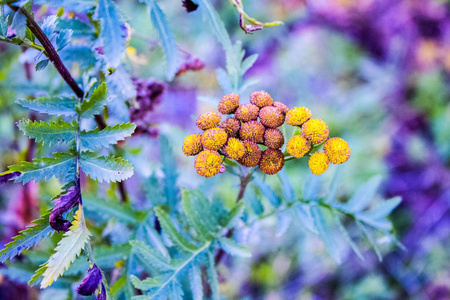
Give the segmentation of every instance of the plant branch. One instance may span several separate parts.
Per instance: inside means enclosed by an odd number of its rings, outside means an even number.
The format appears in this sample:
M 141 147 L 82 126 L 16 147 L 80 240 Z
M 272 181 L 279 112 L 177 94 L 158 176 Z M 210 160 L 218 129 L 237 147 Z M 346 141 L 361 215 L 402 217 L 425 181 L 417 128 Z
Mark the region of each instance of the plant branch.
M 82 89 L 78 85 L 65 66 L 50 41 L 40 27 L 35 21 L 32 15 L 30 15 L 26 9 L 22 7 L 20 8 L 10 5 L 8 6 L 15 11 L 21 13 L 27 18 L 27 26 L 39 41 L 45 50 L 47 54 L 48 59 L 52 62 L 56 69 L 63 79 L 70 87 L 74 92 L 78 98 L 83 99 L 84 93 Z
M 44 51 L 44 53 L 47 57 L 47 53 L 43 50 L 45 50 L 43 47 L 31 42 L 26 41 L 22 41 L 19 43 L 17 43 L 10 39 L 4 38 L 0 38 L 0 42 L 2 42 L 10 44 L 17 45 L 25 47 L 34 49 L 40 51 Z

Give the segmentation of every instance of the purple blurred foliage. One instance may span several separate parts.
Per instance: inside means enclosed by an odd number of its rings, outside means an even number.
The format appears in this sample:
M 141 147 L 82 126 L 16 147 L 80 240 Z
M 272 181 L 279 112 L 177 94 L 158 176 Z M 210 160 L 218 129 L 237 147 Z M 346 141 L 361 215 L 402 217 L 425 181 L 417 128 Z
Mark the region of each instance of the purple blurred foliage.
M 177 88 L 172 86 L 169 88 L 162 83 L 158 82 L 151 78 L 147 79 L 132 78 L 138 92 L 136 98 L 137 106 L 130 109 L 130 121 L 135 123 L 137 126 L 135 134 L 147 134 L 151 137 L 156 137 L 158 133 L 157 124 L 162 123 L 169 123 L 184 128 L 188 128 L 192 123 L 189 116 L 195 113 L 196 109 L 196 94 L 195 90 Z
M 0 185 L 6 183 L 8 180 L 13 179 L 21 175 L 21 173 L 19 172 L 10 172 L 12 173 L 3 174 L 5 175 L 0 175 Z
M 78 286 L 77 291 L 80 295 L 87 296 L 92 295 L 95 291 L 102 281 L 102 274 L 99 268 L 94 264 L 88 271 L 88 275 L 83 279 L 82 283 Z
M 202 70 L 205 66 L 205 63 L 201 60 L 189 54 L 185 59 L 185 61 L 180 67 L 175 76 L 180 76 L 189 71 L 198 71 Z
M 69 221 L 64 219 L 62 215 L 67 211 L 76 205 L 76 204 L 81 202 L 81 198 L 80 189 L 78 185 L 70 187 L 67 191 L 67 193 L 59 195 L 59 197 L 53 200 L 55 204 L 54 208 L 50 214 L 49 219 L 50 226 L 55 230 L 59 232 L 61 231 L 66 232 L 68 231 L 71 225 Z
M 102 286 L 101 292 L 97 295 L 96 300 L 105 300 L 107 299 L 106 294 L 106 288 L 104 284 L 102 283 L 101 287 Z
M 156 138 L 158 135 L 158 130 L 155 126 L 157 125 L 155 121 L 148 117 L 149 113 L 154 110 L 157 105 L 161 103 L 162 96 L 166 88 L 164 84 L 156 81 L 152 78 L 146 79 L 140 79 L 133 76 L 132 80 L 136 88 L 136 105 L 130 108 L 130 121 L 137 125 L 134 135 L 147 135 L 152 138 Z

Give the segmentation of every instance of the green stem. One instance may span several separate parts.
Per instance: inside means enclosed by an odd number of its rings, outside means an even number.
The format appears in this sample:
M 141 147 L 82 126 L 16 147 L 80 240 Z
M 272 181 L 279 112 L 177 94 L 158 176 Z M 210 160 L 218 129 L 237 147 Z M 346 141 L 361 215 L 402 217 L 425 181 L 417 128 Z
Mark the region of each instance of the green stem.
M 15 45 L 22 46 L 40 51 L 44 51 L 44 55 L 48 56 L 47 55 L 47 53 L 46 53 L 44 48 L 43 47 L 31 42 L 22 40 L 23 41 L 17 42 L 16 42 L 10 39 L 4 38 L 0 38 L 0 42 L 2 42 Z

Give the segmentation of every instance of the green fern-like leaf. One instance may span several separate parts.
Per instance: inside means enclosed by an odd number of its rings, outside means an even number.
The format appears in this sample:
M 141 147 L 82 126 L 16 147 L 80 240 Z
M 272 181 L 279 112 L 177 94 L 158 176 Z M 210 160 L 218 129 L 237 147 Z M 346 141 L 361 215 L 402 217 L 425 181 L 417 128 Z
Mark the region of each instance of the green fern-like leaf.
M 24 184 L 32 180 L 36 182 L 42 180 L 42 179 L 47 180 L 54 176 L 57 177 L 62 177 L 66 181 L 70 178 L 74 178 L 75 174 L 76 158 L 74 154 L 70 153 L 53 153 L 54 157 L 52 158 L 43 157 L 39 159 L 34 159 L 33 162 L 22 162 L 21 164 L 10 166 L 9 169 L 13 172 L 18 172 L 23 173 L 14 180 L 17 182 L 23 182 Z
M 139 252 L 143 259 L 147 262 L 153 267 L 159 270 L 164 271 L 173 270 L 174 268 L 170 263 L 170 257 L 165 257 L 158 251 L 153 248 L 149 247 L 148 245 L 141 241 L 133 240 L 129 242 L 132 247 Z
M 19 121 L 18 126 L 21 131 L 30 138 L 37 140 L 35 141 L 44 144 L 42 145 L 48 144 L 48 146 L 55 144 L 69 143 L 75 140 L 76 134 L 76 124 L 71 124 L 65 121 L 61 120 L 54 122 L 51 121 L 48 123 L 41 121 L 41 122 L 29 120 L 24 120 L 20 122 Z
M 30 226 L 26 229 L 22 231 L 16 236 L 12 238 L 14 240 L 7 244 L 6 244 L 4 249 L 0 251 L 0 262 L 3 262 L 7 259 L 9 259 L 34 246 L 39 242 L 47 237 L 48 235 L 53 234 L 54 230 L 50 227 L 49 222 L 49 212 L 37 220 L 33 221 L 34 225 Z
M 106 105 L 107 99 L 107 87 L 106 83 L 103 83 L 95 89 L 88 101 L 83 101 L 81 105 L 81 116 L 85 118 L 88 118 L 93 116 L 94 115 L 101 114 L 105 105 Z
M 205 240 L 214 240 L 217 233 L 219 229 L 218 223 L 214 213 L 211 208 L 211 204 L 207 198 L 203 194 L 200 190 L 185 190 L 182 197 L 183 205 L 183 209 L 189 221 L 192 225 L 197 233 Z
M 123 140 L 127 137 L 131 136 L 135 129 L 137 125 L 130 123 L 124 123 L 120 124 L 117 124 L 112 127 L 108 126 L 99 132 L 98 128 L 91 131 L 81 131 L 81 143 L 84 148 L 91 150 L 98 148 L 106 147 L 112 144 L 116 144 L 118 140 Z
M 180 234 L 175 227 L 170 219 L 170 217 L 163 208 L 159 207 L 155 207 L 155 213 L 161 225 L 163 230 L 169 237 L 172 242 L 178 247 L 182 250 L 186 252 L 194 252 L 198 248 L 193 245 Z
M 85 204 L 85 208 L 88 212 L 92 212 L 107 219 L 113 218 L 116 220 L 131 224 L 138 224 L 143 214 L 146 214 L 146 211 L 137 211 L 132 209 L 129 205 L 117 203 L 113 201 L 107 201 L 103 199 L 99 198 L 94 198 L 86 197 L 82 199 Z
M 75 108 L 79 100 L 74 98 L 62 97 L 56 97 L 40 97 L 30 101 L 26 100 L 17 100 L 16 102 L 22 106 L 29 109 L 37 111 L 37 112 L 51 115 L 66 116 L 75 116 L 76 114 Z
M 83 209 L 80 204 L 78 210 L 74 217 L 74 221 L 73 221 L 69 231 L 65 233 L 55 249 L 55 252 L 49 259 L 37 272 L 37 274 L 42 274 L 43 278 L 40 285 L 41 288 L 45 288 L 49 286 L 68 269 L 70 265 L 81 252 L 81 251 L 89 241 L 91 235 L 86 227 L 84 218 Z
M 121 181 L 127 179 L 133 175 L 133 166 L 127 161 L 119 157 L 112 156 L 108 156 L 96 157 L 94 153 L 87 151 L 82 153 L 81 158 L 81 169 L 91 178 L 100 182 L 105 181 L 111 182 Z
M 154 278 L 148 277 L 142 281 L 137 278 L 136 276 L 132 275 L 130 276 L 130 280 L 134 287 L 141 290 L 145 291 L 155 287 L 161 285 L 161 281 L 160 278 Z

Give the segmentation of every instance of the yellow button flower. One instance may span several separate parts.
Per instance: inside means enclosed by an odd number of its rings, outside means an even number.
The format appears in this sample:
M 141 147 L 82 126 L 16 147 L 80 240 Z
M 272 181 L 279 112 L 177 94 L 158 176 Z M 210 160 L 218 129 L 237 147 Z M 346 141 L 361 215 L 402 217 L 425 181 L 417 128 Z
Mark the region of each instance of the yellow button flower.
M 183 153 L 187 156 L 191 156 L 196 155 L 203 150 L 203 146 L 201 142 L 202 135 L 198 134 L 194 134 L 187 136 L 183 144 L 183 149 L 182 147 Z
M 308 164 L 310 169 L 313 174 L 318 175 L 319 175 L 323 173 L 327 170 L 329 165 L 329 161 L 327 156 L 325 153 L 321 152 L 315 152 L 310 158 Z
M 204 150 L 196 157 L 195 161 L 194 166 L 198 174 L 208 178 L 217 175 L 221 169 L 222 165 L 222 160 L 220 155 L 217 151 Z
M 314 144 L 318 144 L 324 141 L 328 138 L 329 134 L 329 130 L 327 125 L 323 120 L 317 119 L 310 119 L 309 121 L 305 122 L 302 126 L 302 134 L 303 136 Z
M 324 144 L 323 148 L 324 152 L 327 156 L 330 162 L 334 164 L 340 164 L 346 162 L 350 157 L 351 151 L 349 146 L 346 141 L 341 138 L 336 137 L 330 139 Z
M 295 135 L 297 136 L 294 136 L 288 141 L 286 151 L 291 155 L 297 158 L 300 158 L 304 156 L 311 149 L 311 145 L 309 141 L 307 139 L 300 135 Z
M 223 129 L 219 128 L 213 128 L 207 130 L 203 133 L 201 141 L 204 148 L 209 150 L 216 151 L 220 149 L 226 143 L 227 139 L 228 138 L 226 133 Z
M 198 118 L 196 122 L 197 127 L 201 129 L 202 130 L 207 130 L 218 126 L 221 120 L 221 117 L 219 113 L 213 112 L 207 112 L 202 114 L 201 114 Z
M 223 114 L 233 114 L 239 106 L 239 97 L 237 94 L 231 93 L 232 94 L 225 95 L 221 100 L 218 105 L 218 111 Z
M 227 142 L 223 148 L 222 148 L 226 155 L 232 159 L 238 160 L 242 158 L 244 155 L 246 151 L 246 147 L 244 146 L 243 142 L 236 138 L 229 138 Z
M 305 107 L 296 107 L 294 108 L 289 110 L 286 115 L 286 123 L 292 126 L 300 126 L 304 124 L 307 121 L 312 118 L 312 111 Z

